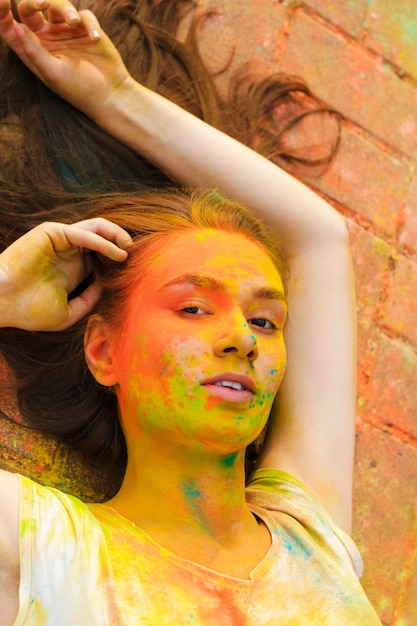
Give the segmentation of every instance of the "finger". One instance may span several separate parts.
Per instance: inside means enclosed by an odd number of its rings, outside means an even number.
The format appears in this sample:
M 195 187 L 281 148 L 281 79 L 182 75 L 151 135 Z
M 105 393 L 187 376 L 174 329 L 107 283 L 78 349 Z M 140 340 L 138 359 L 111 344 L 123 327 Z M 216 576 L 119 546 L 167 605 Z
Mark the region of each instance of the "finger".
M 13 36 L 8 39 L 4 38 L 6 42 L 13 50 L 27 67 L 41 80 L 46 84 L 52 83 L 57 75 L 59 77 L 61 70 L 61 65 L 58 59 L 53 56 L 43 47 L 38 38 L 25 24 L 17 24 L 13 31 Z
M 41 229 L 48 238 L 56 253 L 65 252 L 77 247 L 90 250 L 101 254 L 115 261 L 124 261 L 127 257 L 127 253 L 120 245 L 126 246 L 129 242 L 127 233 L 122 229 L 114 224 L 105 220 L 98 219 L 93 221 L 93 225 L 88 223 L 83 226 L 75 225 L 69 225 L 49 223 L 42 225 Z
M 30 29 L 35 32 L 43 28 L 46 22 L 43 12 L 47 6 L 46 0 L 22 0 L 18 6 L 18 11 L 21 21 Z
M 93 13 L 89 10 L 82 10 L 79 14 L 81 23 L 85 28 L 91 41 L 99 41 L 102 37 L 102 33 L 99 21 Z
M 76 9 L 71 3 L 66 0 L 45 0 L 48 5 L 48 18 L 50 22 L 54 23 L 58 23 L 65 22 L 72 25 L 72 24 L 79 25 L 81 20 L 79 12 Z
M 84 292 L 75 298 L 69 301 L 68 306 L 68 314 L 66 319 L 58 328 L 54 328 L 54 330 L 64 330 L 70 327 L 90 313 L 99 300 L 102 293 L 102 288 L 96 283 L 92 283 Z
M 93 232 L 115 243 L 120 248 L 125 249 L 131 245 L 132 245 L 133 241 L 129 233 L 117 224 L 109 220 L 102 218 L 93 218 L 91 219 L 83 220 L 74 224 L 76 227 Z
M 0 0 L 0 22 L 2 25 L 2 29 L 7 21 L 8 26 L 13 21 L 13 17 L 11 12 L 11 8 L 9 0 Z
M 10 2 L 7 0 L 0 0 L 0 35 L 6 43 L 9 43 L 9 40 L 15 38 L 14 29 L 17 23 L 14 19 L 10 9 Z
M 30 49 L 33 53 L 33 41 L 28 40 L 29 30 L 28 33 L 25 26 L 15 21 L 10 10 L 10 2 L 7 0 L 0 0 L 0 35 L 5 42 L 28 67 L 39 77 L 39 73 L 37 71 L 32 59 L 27 56 L 25 49 L 26 45 L 31 44 Z M 38 43 L 38 47 L 41 47 L 38 40 L 34 40 Z
M 47 21 L 44 14 L 47 13 L 48 21 L 55 23 L 80 24 L 80 18 L 79 13 L 73 5 L 66 0 L 21 0 L 18 7 L 19 16 L 28 27 L 35 31 L 44 26 Z

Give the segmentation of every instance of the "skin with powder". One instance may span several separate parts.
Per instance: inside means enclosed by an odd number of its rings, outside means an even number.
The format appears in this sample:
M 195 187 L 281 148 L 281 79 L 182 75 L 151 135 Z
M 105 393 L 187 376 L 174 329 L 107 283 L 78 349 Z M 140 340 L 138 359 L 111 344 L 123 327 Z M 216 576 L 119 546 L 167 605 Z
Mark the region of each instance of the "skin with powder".
M 240 603 L 254 576 L 282 550 L 269 590 L 259 596 L 264 621 L 252 615 L 248 623 L 274 625 L 284 615 L 288 623 L 347 624 L 379 624 L 378 619 L 366 599 L 351 566 L 357 552 L 346 535 L 337 530 L 326 509 L 340 527 L 350 530 L 355 398 L 355 335 L 353 281 L 348 235 L 343 217 L 306 187 L 262 157 L 135 82 L 91 11 L 78 12 L 65 0 L 36 3 L 26 0 L 19 4 L 23 26 L 15 23 L 7 0 L 0 0 L 0 36 L 42 81 L 111 134 L 183 184 L 192 187 L 216 187 L 224 195 L 257 209 L 273 234 L 280 239 L 290 273 L 286 286 L 267 249 L 239 233 L 217 228 L 189 228 L 165 235 L 158 249 L 144 252 L 141 275 L 132 283 L 121 320 L 108 319 L 97 309 L 88 320 L 85 335 L 85 359 L 95 379 L 117 397 L 120 422 L 127 442 L 128 462 L 122 489 L 106 504 L 89 508 L 100 522 L 112 519 L 104 534 L 117 537 L 113 570 L 120 566 L 125 538 L 138 530 L 143 553 L 151 556 L 133 578 L 143 580 L 153 599 L 152 562 L 155 545 L 166 561 L 188 560 L 183 572 L 197 569 L 203 595 L 212 577 L 226 576 L 223 609 L 236 612 L 227 624 L 244 624 L 251 608 Z M 121 263 L 129 256 L 129 235 L 113 223 L 94 219 L 74 225 L 43 224 L 0 255 L 0 325 L 48 331 L 67 328 L 92 311 L 102 292 L 94 281 L 87 292 L 69 300 L 66 296 L 91 270 L 86 252 L 92 250 Z M 19 478 L 0 471 L 0 492 L 6 506 L 0 508 L 0 563 L 5 563 L 0 601 L 6 612 L 0 626 L 11 626 L 19 610 Z M 245 488 L 244 456 L 246 447 L 261 432 L 269 417 L 268 434 L 258 462 L 262 489 L 252 488 L 253 503 L 248 503 Z M 218 624 L 220 613 L 215 604 L 208 611 L 206 597 L 193 608 L 202 615 L 194 624 Z M 190 591 L 178 592 L 181 600 L 170 608 L 171 613 L 193 601 L 196 587 L 190 582 Z M 34 251 L 25 255 L 25 270 L 32 282 L 22 281 L 23 266 L 9 263 L 23 249 Z M 60 306 L 37 318 L 26 312 L 45 309 L 45 301 L 56 297 Z M 47 257 L 51 279 L 44 293 L 44 270 L 38 272 L 39 256 Z M 170 618 L 163 601 L 157 600 L 158 624 Z M 296 502 L 290 512 L 280 511 L 279 499 Z M 132 601 L 126 613 L 147 604 L 143 599 Z M 161 590 L 176 581 L 161 575 Z M 326 554 L 320 562 L 314 538 Z M 121 595 L 133 581 L 122 579 Z M 231 600 L 232 588 L 239 586 L 239 597 Z M 285 483 L 276 501 L 274 487 Z M 161 559 L 153 570 L 167 566 Z M 78 511 L 86 507 L 78 502 L 73 507 Z

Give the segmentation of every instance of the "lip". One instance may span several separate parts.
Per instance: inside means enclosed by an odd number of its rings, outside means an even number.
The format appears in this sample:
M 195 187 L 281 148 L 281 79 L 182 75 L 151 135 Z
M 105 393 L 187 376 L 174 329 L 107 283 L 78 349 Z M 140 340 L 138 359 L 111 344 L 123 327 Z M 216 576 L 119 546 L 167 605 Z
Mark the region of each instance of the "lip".
M 235 390 L 239 393 L 249 392 L 254 395 L 256 390 L 253 380 L 249 376 L 230 372 L 226 372 L 209 378 L 203 381 L 202 384 L 204 386 L 209 386 L 213 385 L 218 382 L 223 381 L 229 381 L 238 383 L 244 387 L 243 391 Z M 216 387 L 216 389 L 229 389 L 226 387 Z

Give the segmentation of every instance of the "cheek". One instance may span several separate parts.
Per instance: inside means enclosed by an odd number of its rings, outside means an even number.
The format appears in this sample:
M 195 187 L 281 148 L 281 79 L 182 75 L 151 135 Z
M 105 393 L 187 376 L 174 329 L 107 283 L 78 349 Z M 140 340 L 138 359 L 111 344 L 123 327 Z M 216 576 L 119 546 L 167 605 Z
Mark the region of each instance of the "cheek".
M 267 391 L 275 395 L 282 381 L 285 372 L 286 364 L 286 350 L 283 338 L 279 343 L 279 345 L 272 348 L 269 347 L 265 350 L 263 368 Z
M 121 346 L 119 351 L 118 368 L 119 379 L 121 383 L 131 388 L 135 386 L 137 390 L 162 389 L 167 392 L 175 389 L 179 391 L 180 387 L 184 390 L 209 375 L 211 359 L 213 352 L 210 342 L 206 340 L 204 331 L 193 338 L 187 336 L 181 339 L 181 332 L 176 332 L 173 340 L 173 332 L 165 331 L 158 328 L 158 332 L 148 336 L 143 335 L 136 338 L 134 344 Z M 148 339 L 152 336 L 153 340 Z
M 185 398 L 192 398 L 196 397 L 201 381 L 214 373 L 213 369 L 212 360 L 213 351 L 209 343 L 207 343 L 198 338 L 191 339 L 188 337 L 185 341 L 177 338 L 167 346 L 159 363 L 158 371 L 161 383 L 166 394 L 176 400 Z

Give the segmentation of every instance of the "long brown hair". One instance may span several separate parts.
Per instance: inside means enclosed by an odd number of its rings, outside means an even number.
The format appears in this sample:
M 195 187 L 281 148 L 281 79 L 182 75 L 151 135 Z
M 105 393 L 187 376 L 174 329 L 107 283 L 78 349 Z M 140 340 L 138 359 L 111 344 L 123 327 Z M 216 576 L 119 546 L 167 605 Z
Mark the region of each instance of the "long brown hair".
M 83 339 L 86 319 L 67 331 L 58 333 L 32 333 L 10 329 L 0 330 L 0 347 L 15 375 L 19 404 L 22 414 L 32 426 L 56 436 L 90 459 L 107 465 L 124 459 L 126 454 L 125 442 L 119 422 L 116 398 L 109 390 L 96 382 L 86 366 L 83 349 Z M 286 279 L 287 270 L 274 238 L 252 211 L 214 191 L 194 191 L 174 189 L 170 191 L 148 193 L 144 195 L 112 195 L 92 198 L 83 202 L 82 211 L 91 216 L 100 215 L 117 223 L 131 233 L 134 243 L 129 249 L 128 259 L 122 265 L 97 255 L 93 256 L 94 276 L 103 287 L 103 294 L 94 312 L 98 313 L 113 324 L 120 326 L 123 322 L 124 303 L 145 270 L 142 260 L 149 257 L 149 246 L 157 252 L 161 246 L 161 239 L 187 229 L 208 228 L 242 234 L 264 249 L 273 261 L 283 279 Z

